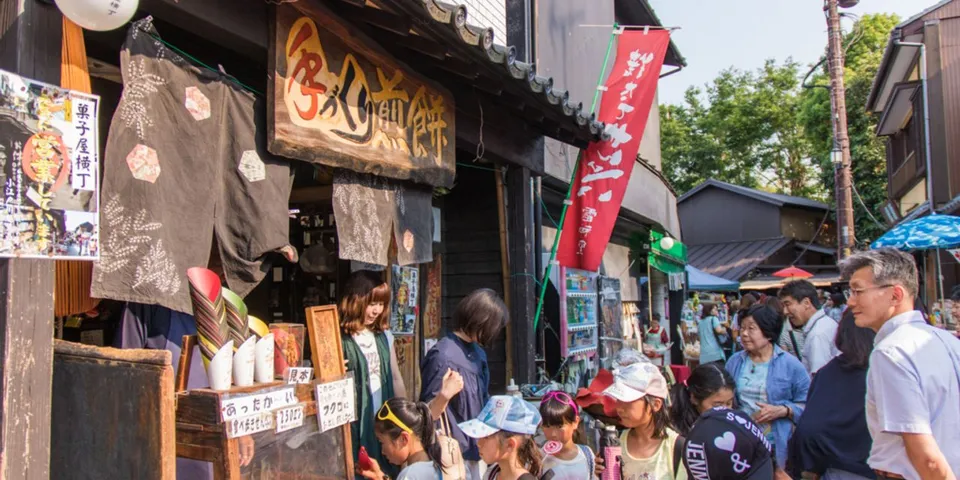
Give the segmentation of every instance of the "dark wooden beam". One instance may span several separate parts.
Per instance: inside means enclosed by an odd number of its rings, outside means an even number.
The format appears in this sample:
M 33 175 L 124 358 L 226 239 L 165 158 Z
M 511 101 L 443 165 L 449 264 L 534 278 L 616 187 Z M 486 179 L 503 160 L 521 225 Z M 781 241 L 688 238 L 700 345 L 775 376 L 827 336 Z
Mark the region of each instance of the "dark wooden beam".
M 0 263 L 0 344 L 0 462 L 0 475 L 9 480 L 50 478 L 50 462 L 54 316 L 54 261 L 48 260 L 2 259 Z M 55 6 L 32 0 L 3 0 L 0 5 L 0 67 L 29 78 L 57 85 L 60 81 L 62 29 L 62 16 Z
M 410 31 L 412 27 L 412 22 L 406 17 L 384 10 L 365 6 L 362 2 L 358 5 L 354 3 L 343 0 L 347 4 L 340 6 L 330 5 L 331 9 L 346 20 L 359 24 L 367 23 L 367 24 L 403 37 L 411 36 Z
M 534 267 L 534 255 L 539 253 L 539 248 L 534 248 L 533 215 L 531 174 L 529 169 L 520 167 L 510 167 L 507 174 L 508 240 L 511 299 L 511 317 L 513 340 L 513 374 L 518 384 L 535 382 L 536 378 L 536 332 L 533 325 L 534 307 L 537 301 L 536 274 Z
M 151 14 L 156 18 L 177 25 L 187 31 L 201 32 L 205 38 L 223 47 L 254 58 L 263 59 L 268 47 L 268 14 L 270 6 L 262 0 L 141 0 L 140 9 Z

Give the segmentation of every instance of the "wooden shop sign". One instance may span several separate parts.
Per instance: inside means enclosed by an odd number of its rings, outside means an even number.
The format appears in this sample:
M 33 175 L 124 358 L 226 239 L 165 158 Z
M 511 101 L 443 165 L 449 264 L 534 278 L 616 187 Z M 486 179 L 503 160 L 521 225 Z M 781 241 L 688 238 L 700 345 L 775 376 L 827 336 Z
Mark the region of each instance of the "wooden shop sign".
M 296 6 L 284 5 L 277 8 L 270 49 L 270 70 L 274 76 L 269 87 L 269 150 L 274 154 L 321 164 L 442 187 L 452 187 L 455 173 L 455 101 L 448 91 L 424 78 L 391 56 L 381 47 L 359 32 L 357 28 L 341 21 L 317 2 L 299 1 Z

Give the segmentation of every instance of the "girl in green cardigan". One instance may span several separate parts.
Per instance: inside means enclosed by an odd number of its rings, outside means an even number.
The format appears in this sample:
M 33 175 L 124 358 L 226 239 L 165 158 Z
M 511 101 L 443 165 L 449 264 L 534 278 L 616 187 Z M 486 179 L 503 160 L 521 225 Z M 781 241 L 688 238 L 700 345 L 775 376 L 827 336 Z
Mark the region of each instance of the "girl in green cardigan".
M 373 429 L 375 414 L 385 401 L 396 396 L 407 396 L 397 363 L 392 336 L 389 331 L 389 307 L 391 296 L 391 290 L 378 273 L 362 270 L 353 273 L 346 283 L 339 306 L 342 343 L 348 372 L 353 374 L 356 391 L 357 421 L 351 423 L 354 459 L 358 457 L 359 448 L 363 446 L 371 457 L 382 461 L 380 444 L 375 437 Z

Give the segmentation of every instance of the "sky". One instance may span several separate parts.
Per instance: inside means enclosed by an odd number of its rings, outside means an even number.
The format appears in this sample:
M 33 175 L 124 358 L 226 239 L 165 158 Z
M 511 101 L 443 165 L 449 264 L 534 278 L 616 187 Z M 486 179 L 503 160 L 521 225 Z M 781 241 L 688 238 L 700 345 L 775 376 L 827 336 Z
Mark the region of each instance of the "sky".
M 648 0 L 664 26 L 682 27 L 673 33 L 673 40 L 689 65 L 678 73 L 662 79 L 659 84 L 660 104 L 682 103 L 684 92 L 691 86 L 701 86 L 713 80 L 719 72 L 731 66 L 746 70 L 754 70 L 762 66 L 766 59 L 772 58 L 782 63 L 788 56 L 806 66 L 816 62 L 825 49 L 827 38 L 821 0 Z M 939 0 L 861 0 L 860 4 L 847 11 L 860 15 L 867 13 L 896 13 L 904 20 L 939 2 Z

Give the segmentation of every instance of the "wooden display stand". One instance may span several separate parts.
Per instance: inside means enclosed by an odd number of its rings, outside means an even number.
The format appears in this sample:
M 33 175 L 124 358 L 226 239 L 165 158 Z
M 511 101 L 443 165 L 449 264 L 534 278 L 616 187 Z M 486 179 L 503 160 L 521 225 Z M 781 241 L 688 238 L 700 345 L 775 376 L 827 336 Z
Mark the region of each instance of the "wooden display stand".
M 237 480 L 251 478 L 339 479 L 353 477 L 345 473 L 354 471 L 349 424 L 323 433 L 318 432 L 317 406 L 314 396 L 316 382 L 324 383 L 343 379 L 345 374 L 339 331 L 339 320 L 334 306 L 308 308 L 307 319 L 313 357 L 317 363 L 315 382 L 310 384 L 289 385 L 281 381 L 221 391 L 206 389 L 186 390 L 191 354 L 196 341 L 196 336 L 185 337 L 177 383 L 178 388 L 176 411 L 176 451 L 178 457 L 213 463 L 214 480 Z M 286 389 L 294 386 L 298 403 L 304 404 L 304 420 L 302 426 L 288 432 L 278 433 L 270 430 L 247 436 L 254 444 L 254 458 L 249 466 L 240 467 L 241 438 L 228 438 L 228 422 L 222 420 L 221 407 L 225 401 L 239 397 Z M 299 446 L 290 448 L 291 443 Z

